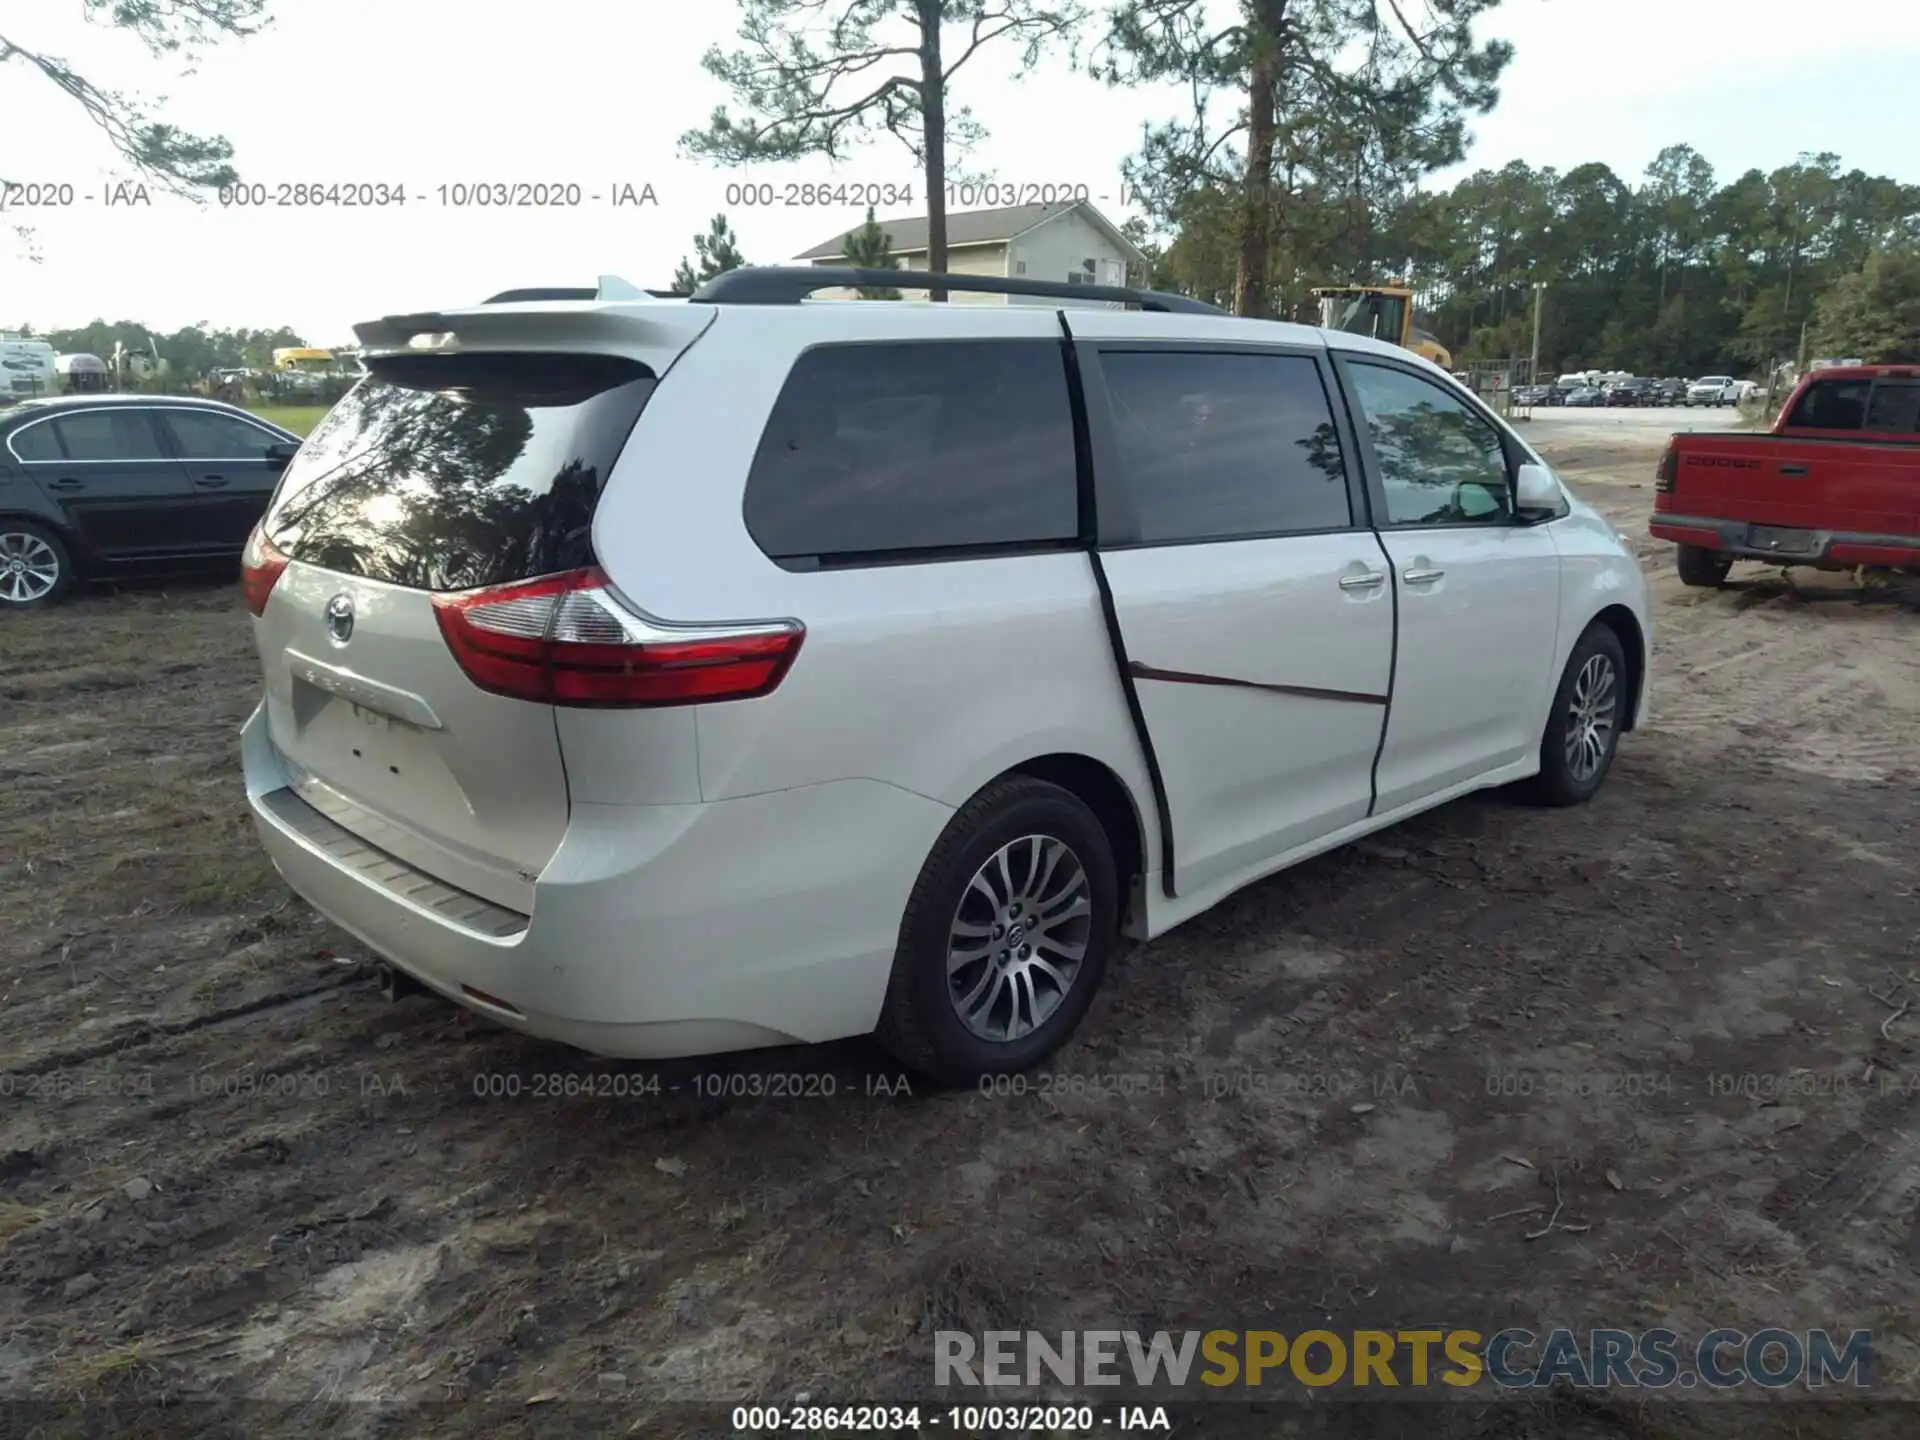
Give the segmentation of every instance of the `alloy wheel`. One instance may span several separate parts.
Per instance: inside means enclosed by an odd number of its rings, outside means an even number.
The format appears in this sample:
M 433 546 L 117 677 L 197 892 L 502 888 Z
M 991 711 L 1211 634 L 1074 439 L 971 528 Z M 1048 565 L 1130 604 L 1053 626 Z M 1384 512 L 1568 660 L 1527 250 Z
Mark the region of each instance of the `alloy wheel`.
M 1056 836 L 1033 834 L 1017 838 L 997 850 L 979 867 L 963 894 L 950 925 L 947 958 L 947 994 L 957 1016 L 974 1036 L 1004 1044 L 1028 1036 L 1056 1014 L 1082 969 L 1092 934 L 1091 886 L 1084 865 L 1073 849 Z
M 1608 655 L 1596 653 L 1588 657 L 1578 673 L 1569 699 L 1565 735 L 1565 754 L 1569 773 L 1576 782 L 1585 783 L 1598 772 L 1606 757 L 1614 733 L 1618 696 L 1616 668 Z
M 28 532 L 0 531 L 0 601 L 16 604 L 27 604 L 45 598 L 59 582 L 62 563 L 53 548 L 40 536 Z

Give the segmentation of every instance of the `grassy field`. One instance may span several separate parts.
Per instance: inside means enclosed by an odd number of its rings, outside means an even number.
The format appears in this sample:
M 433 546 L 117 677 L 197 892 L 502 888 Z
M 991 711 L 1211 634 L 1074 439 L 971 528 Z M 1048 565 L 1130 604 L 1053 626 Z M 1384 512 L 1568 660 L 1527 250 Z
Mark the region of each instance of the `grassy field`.
M 264 419 L 302 436 L 307 435 L 331 407 L 322 405 L 306 406 L 255 405 L 247 408 Z

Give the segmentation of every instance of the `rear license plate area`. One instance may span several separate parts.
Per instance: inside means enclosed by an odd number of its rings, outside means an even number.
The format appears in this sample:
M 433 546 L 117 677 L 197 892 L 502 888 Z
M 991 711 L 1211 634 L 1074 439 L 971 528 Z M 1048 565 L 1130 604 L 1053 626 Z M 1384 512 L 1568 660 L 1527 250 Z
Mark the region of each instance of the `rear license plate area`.
M 294 708 L 305 747 L 316 760 L 323 753 L 355 775 L 399 776 L 417 760 L 421 732 L 414 724 L 324 690 L 296 677 L 293 682 Z
M 1815 533 L 1808 530 L 1758 526 L 1749 526 L 1747 541 L 1749 548 L 1762 552 L 1789 555 L 1799 555 L 1811 553 L 1817 549 Z

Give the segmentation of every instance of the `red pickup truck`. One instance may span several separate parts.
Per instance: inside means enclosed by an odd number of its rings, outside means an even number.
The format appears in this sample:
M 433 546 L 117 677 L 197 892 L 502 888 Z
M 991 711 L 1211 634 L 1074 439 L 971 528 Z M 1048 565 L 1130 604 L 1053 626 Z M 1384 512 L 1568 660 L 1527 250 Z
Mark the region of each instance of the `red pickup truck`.
M 1920 572 L 1920 365 L 1833 367 L 1809 373 L 1788 399 L 1770 433 L 1688 432 L 1672 436 L 1657 470 L 1652 536 L 1677 542 L 1679 576 L 1689 586 L 1718 586 L 1735 558 L 1832 570 L 1866 567 Z

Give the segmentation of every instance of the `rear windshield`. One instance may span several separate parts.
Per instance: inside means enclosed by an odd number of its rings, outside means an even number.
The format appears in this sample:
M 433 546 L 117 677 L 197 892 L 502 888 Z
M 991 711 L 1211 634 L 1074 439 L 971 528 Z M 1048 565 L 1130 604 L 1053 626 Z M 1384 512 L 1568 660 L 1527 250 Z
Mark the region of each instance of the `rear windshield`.
M 448 591 L 500 584 L 592 564 L 590 526 L 602 487 L 656 384 L 652 373 L 638 363 L 610 355 L 498 354 L 404 356 L 380 359 L 311 434 L 281 482 L 264 527 L 269 540 L 295 559 L 336 571 L 418 589 Z

